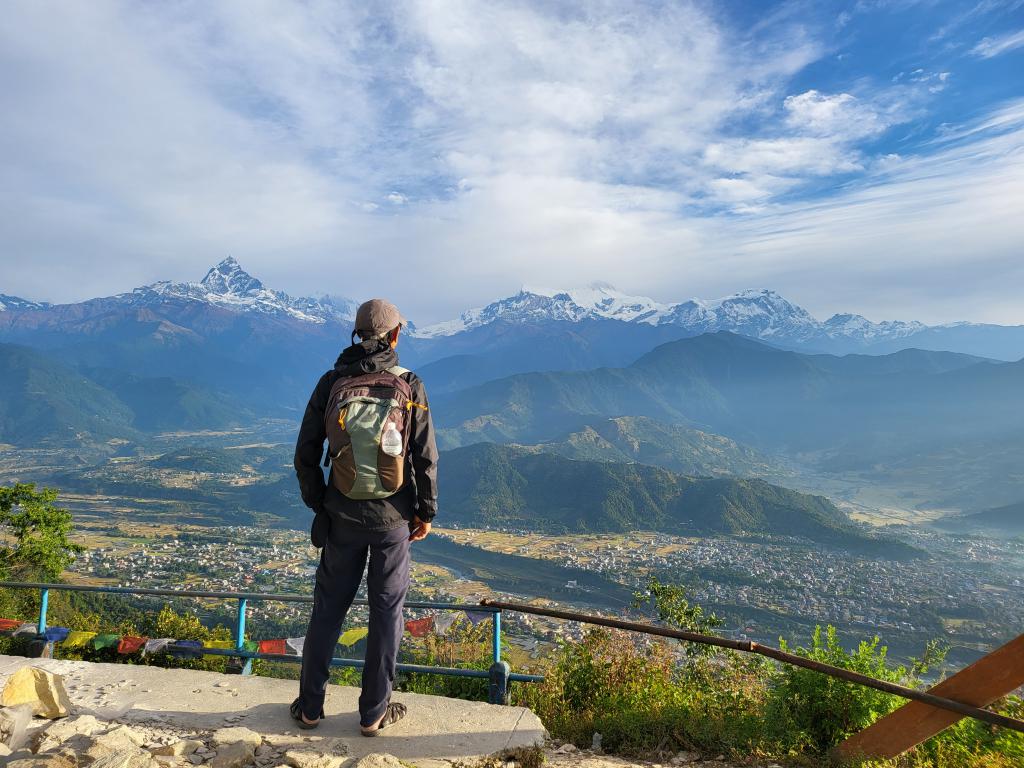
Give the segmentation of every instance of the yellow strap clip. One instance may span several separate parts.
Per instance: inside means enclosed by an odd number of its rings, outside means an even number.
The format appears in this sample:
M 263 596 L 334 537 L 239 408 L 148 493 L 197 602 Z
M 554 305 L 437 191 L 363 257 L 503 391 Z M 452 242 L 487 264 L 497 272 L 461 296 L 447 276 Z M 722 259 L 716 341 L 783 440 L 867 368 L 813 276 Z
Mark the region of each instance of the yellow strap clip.
M 345 428 L 345 419 L 347 412 L 347 406 L 339 410 L 338 424 L 343 431 Z
M 406 410 L 410 411 L 414 407 L 419 408 L 425 411 L 429 410 L 428 406 L 417 403 L 409 399 L 406 404 Z

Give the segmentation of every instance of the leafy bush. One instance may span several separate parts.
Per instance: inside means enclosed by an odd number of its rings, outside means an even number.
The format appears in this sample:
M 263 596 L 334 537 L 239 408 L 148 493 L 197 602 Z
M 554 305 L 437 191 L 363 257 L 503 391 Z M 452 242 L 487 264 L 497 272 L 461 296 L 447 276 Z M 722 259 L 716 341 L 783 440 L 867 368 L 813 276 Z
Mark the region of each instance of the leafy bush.
M 794 748 L 807 748 L 822 754 L 850 735 L 859 731 L 904 703 L 903 699 L 880 691 L 840 680 L 808 669 L 784 664 L 772 688 L 769 700 L 771 717 Z M 809 648 L 797 647 L 793 652 L 800 656 L 833 666 L 858 672 L 874 678 L 911 687 L 919 682 L 912 671 L 902 666 L 890 666 L 887 661 L 887 648 L 880 645 L 879 637 L 860 642 L 856 650 L 850 653 L 841 646 L 835 628 L 830 625 L 823 634 L 820 626 L 814 630 Z M 782 650 L 789 650 L 785 640 L 780 640 Z

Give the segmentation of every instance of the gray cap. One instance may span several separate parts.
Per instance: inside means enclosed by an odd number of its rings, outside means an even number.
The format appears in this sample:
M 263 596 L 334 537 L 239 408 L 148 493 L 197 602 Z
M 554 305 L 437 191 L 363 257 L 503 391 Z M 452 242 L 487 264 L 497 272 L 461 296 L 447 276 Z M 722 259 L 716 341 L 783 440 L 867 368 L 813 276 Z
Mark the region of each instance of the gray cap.
M 355 331 L 364 339 L 382 335 L 391 331 L 401 325 L 408 323 L 393 303 L 381 298 L 375 298 L 363 303 L 357 310 L 355 324 Z

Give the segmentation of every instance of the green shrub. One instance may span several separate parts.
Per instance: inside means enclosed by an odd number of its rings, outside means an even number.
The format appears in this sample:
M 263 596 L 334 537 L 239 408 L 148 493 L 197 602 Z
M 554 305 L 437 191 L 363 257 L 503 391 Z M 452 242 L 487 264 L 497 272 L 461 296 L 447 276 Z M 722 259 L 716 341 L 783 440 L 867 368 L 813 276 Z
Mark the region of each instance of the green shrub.
M 562 644 L 544 683 L 519 689 L 516 702 L 533 708 L 553 735 L 581 746 L 589 746 L 594 732 L 602 733 L 602 746 L 608 751 L 634 755 L 697 748 L 712 750 L 745 752 L 755 747 L 753 738 L 756 733 L 758 704 L 764 694 L 759 675 L 749 675 L 759 662 L 746 662 L 728 655 L 723 661 L 696 660 L 684 665 L 678 664 L 673 643 L 615 630 L 595 629 L 588 631 L 582 641 Z
M 772 720 L 779 729 L 781 738 L 796 749 L 808 749 L 822 755 L 848 736 L 863 729 L 904 702 L 901 698 L 870 688 L 843 681 L 815 671 L 788 665 L 783 665 L 771 690 L 769 705 Z M 798 647 L 792 650 L 796 655 L 894 683 L 911 686 L 918 682 L 911 671 L 902 666 L 891 666 L 887 661 L 887 648 L 880 645 L 879 637 L 860 642 L 855 651 L 849 653 L 840 645 L 835 628 L 830 625 L 823 634 L 820 626 L 815 629 L 809 648 Z M 780 640 L 782 650 L 789 650 L 785 640 Z

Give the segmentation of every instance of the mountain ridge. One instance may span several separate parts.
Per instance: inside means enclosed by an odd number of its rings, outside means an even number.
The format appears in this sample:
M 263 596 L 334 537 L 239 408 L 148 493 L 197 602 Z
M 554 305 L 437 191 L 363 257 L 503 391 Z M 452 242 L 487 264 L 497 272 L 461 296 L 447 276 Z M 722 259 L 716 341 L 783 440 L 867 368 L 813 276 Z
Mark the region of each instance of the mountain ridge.
M 461 313 L 456 319 L 421 327 L 410 323 L 409 336 L 420 341 L 435 341 L 503 323 L 522 326 L 552 323 L 579 323 L 589 320 L 608 320 L 627 324 L 671 328 L 689 336 L 724 330 L 783 345 L 835 353 L 873 350 L 882 353 L 909 346 L 967 352 L 1008 360 L 1024 357 L 1024 325 L 1006 326 L 963 321 L 932 326 L 916 321 L 889 320 L 876 322 L 854 313 L 837 313 L 822 322 L 772 289 L 748 289 L 715 300 L 692 298 L 677 302 L 659 302 L 647 297 L 627 295 L 600 281 L 583 288 L 564 289 L 522 288 L 518 293 Z M 158 307 L 169 302 L 202 304 L 236 313 L 259 314 L 319 325 L 351 322 L 358 302 L 339 296 L 293 297 L 282 291 L 271 289 L 243 269 L 234 257 L 228 256 L 209 270 L 199 282 L 158 281 L 121 294 L 68 304 L 48 304 L 0 294 L 0 312 L 23 313 L 67 312 L 67 308 L 91 304 L 127 308 Z
M 872 552 L 884 551 L 893 556 L 913 556 L 913 549 L 897 542 L 885 542 L 865 535 L 826 497 L 798 492 L 755 478 L 718 478 L 689 476 L 645 464 L 581 460 L 512 446 L 480 443 L 445 452 L 446 516 L 455 523 L 476 527 L 526 527 L 551 533 L 601 533 L 655 530 L 678 535 L 720 533 L 737 535 L 766 533 L 805 538 L 815 542 Z

